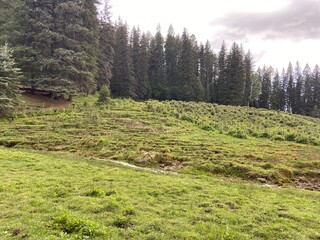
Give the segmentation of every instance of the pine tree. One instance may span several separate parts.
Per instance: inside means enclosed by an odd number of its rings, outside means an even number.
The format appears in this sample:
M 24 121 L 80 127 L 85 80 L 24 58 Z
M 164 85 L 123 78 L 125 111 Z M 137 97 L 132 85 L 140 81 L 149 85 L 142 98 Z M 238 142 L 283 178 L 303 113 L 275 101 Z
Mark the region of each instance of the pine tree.
M 295 86 L 293 72 L 293 68 L 291 63 L 290 61 L 287 71 L 286 76 L 288 80 L 287 92 L 288 100 L 288 111 L 291 112 L 292 112 L 292 108 L 294 104 L 295 100 L 295 89 L 294 91 Z
M 244 72 L 245 76 L 244 91 L 243 105 L 245 106 L 249 106 L 250 101 L 252 93 L 252 86 L 253 64 L 253 60 L 250 51 L 245 55 L 244 64 Z
M 9 113 L 18 103 L 18 99 L 19 91 L 18 87 L 19 69 L 15 67 L 15 62 L 13 58 L 13 49 L 9 48 L 8 44 L 3 45 L 5 46 L 0 47 L 0 116 L 3 116 Z
M 113 75 L 111 79 L 111 89 L 113 94 L 118 97 L 127 97 L 136 99 L 137 95 L 136 90 L 137 92 L 136 80 L 133 75 L 132 66 L 132 60 L 130 54 L 129 42 L 128 35 L 128 28 L 126 24 L 125 25 L 120 19 L 116 25 L 115 38 L 115 46 L 114 44 L 115 55 L 113 69 Z
M 294 102 L 292 106 L 292 112 L 296 114 L 301 114 L 304 112 L 303 107 L 303 96 L 304 84 L 301 69 L 299 62 L 297 62 L 296 65 L 294 75 L 295 86 L 294 89 Z
M 313 87 L 314 91 L 313 94 L 314 108 L 320 109 L 320 69 L 318 65 L 316 65 L 313 71 Z
M 270 109 L 270 105 L 271 89 L 271 79 L 272 71 L 273 71 L 271 67 L 267 68 L 265 65 L 262 71 L 261 88 L 261 92 L 259 98 L 259 107 L 263 108 Z
M 208 101 L 212 101 L 213 90 L 214 72 L 214 68 L 215 56 L 211 49 L 211 47 L 208 41 L 204 47 L 202 44 L 200 45 L 199 58 L 199 75 L 202 86 L 204 90 L 204 100 L 208 102 Z
M 170 93 L 170 97 L 173 99 L 179 99 L 181 94 L 180 92 L 179 71 L 178 67 L 179 53 L 180 52 L 179 47 L 180 43 L 179 42 L 179 38 L 175 36 L 174 30 L 172 26 L 170 26 L 168 30 L 168 33 L 166 38 L 165 47 L 165 59 L 166 75 Z
M 259 107 L 259 99 L 261 87 L 261 83 L 260 79 L 261 71 L 259 67 L 257 71 L 258 72 L 253 73 L 252 80 L 252 86 L 251 97 L 249 101 L 249 106 L 254 107 Z
M 216 92 L 216 102 L 222 104 L 223 104 L 226 102 L 227 92 L 228 91 L 227 86 L 227 66 L 226 62 L 227 54 L 227 50 L 224 42 L 223 41 L 218 57 L 218 74 Z
M 147 99 L 151 97 L 151 88 L 148 74 L 149 62 L 149 52 L 148 54 L 149 43 L 144 33 L 141 37 L 140 29 L 133 28 L 131 38 L 131 56 L 133 64 L 133 71 L 134 77 L 137 82 L 137 94 L 139 99 Z
M 138 82 L 138 97 L 141 99 L 145 100 L 150 98 L 152 94 L 151 89 L 151 87 L 149 77 L 149 57 L 150 59 L 149 52 L 149 41 L 146 35 L 142 34 L 140 41 L 139 60 L 139 67 L 138 71 L 139 75 Z
M 303 101 L 304 106 L 303 108 L 306 115 L 310 115 L 313 109 L 314 105 L 314 101 L 313 96 L 314 98 L 313 89 L 313 83 L 311 69 L 308 64 L 307 64 L 303 72 L 303 76 L 305 84 L 304 90 Z
M 203 100 L 203 88 L 201 84 L 200 80 L 197 76 L 197 53 L 195 47 L 195 42 L 188 34 L 186 28 L 182 35 L 181 55 L 180 57 L 179 66 L 180 80 L 182 84 L 181 88 L 182 90 L 182 100 L 189 101 L 199 101 Z
M 76 89 L 84 93 L 88 93 L 94 91 L 96 83 L 95 76 L 97 68 L 98 30 L 98 25 L 96 4 L 96 0 L 85 0 L 80 3 L 69 0 L 36 1 L 30 0 L 26 0 L 17 9 L 15 26 L 19 26 L 19 31 L 13 42 L 16 50 L 17 61 L 24 74 L 23 84 L 32 88 L 44 90 L 51 92 L 53 97 L 58 93 L 67 93 L 73 95 Z
M 236 105 L 242 105 L 243 101 L 244 92 L 245 78 L 243 51 L 241 47 L 235 43 L 234 42 L 227 57 L 227 89 L 228 89 L 226 97 L 225 104 Z
M 288 109 L 288 97 L 287 92 L 288 84 L 288 80 L 284 69 L 282 69 L 281 80 L 281 91 L 280 106 L 280 110 L 283 111 L 287 111 Z
M 272 90 L 270 102 L 271 102 L 271 109 L 276 110 L 281 110 L 281 97 L 282 91 L 280 81 L 280 76 L 278 70 L 276 70 L 276 71 L 272 85 Z
M 97 87 L 99 91 L 102 86 L 106 86 L 110 89 L 110 82 L 112 75 L 112 67 L 114 59 L 114 51 L 113 47 L 114 43 L 114 27 L 111 20 L 111 17 L 109 0 L 105 0 L 104 9 L 101 15 L 100 23 L 99 40 L 99 50 L 100 48 L 98 59 L 98 66 L 97 83 Z
M 150 52 L 149 73 L 149 77 L 152 89 L 152 96 L 157 99 L 162 100 L 168 99 L 170 94 L 167 80 L 166 75 L 165 63 L 164 44 L 164 40 L 161 33 L 160 28 L 158 26 L 158 30 L 154 37 L 154 38 L 151 39 L 150 48 Z

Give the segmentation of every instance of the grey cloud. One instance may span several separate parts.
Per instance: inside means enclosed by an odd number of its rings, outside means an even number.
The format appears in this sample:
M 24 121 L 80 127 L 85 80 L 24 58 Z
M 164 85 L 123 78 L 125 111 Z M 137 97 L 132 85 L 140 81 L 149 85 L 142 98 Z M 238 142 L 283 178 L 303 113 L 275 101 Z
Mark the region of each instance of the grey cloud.
M 221 38 L 228 39 L 227 36 L 236 36 L 239 38 L 233 40 L 243 40 L 243 37 L 249 34 L 262 36 L 265 39 L 288 39 L 297 41 L 305 39 L 320 39 L 320 0 L 291 0 L 291 3 L 285 8 L 274 12 L 258 13 L 254 13 L 236 12 L 227 14 L 224 18 L 217 19 L 212 22 L 213 25 L 219 25 L 224 26 L 226 30 L 216 34 L 221 34 Z

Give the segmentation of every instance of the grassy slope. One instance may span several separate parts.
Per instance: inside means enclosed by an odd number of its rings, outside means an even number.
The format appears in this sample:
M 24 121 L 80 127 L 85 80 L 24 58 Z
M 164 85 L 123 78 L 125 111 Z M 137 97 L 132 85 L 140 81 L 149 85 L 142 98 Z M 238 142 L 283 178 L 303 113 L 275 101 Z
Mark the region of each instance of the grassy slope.
M 319 189 L 320 161 L 319 132 L 320 120 L 268 111 L 204 104 L 150 101 L 145 103 L 126 100 L 113 100 L 109 106 L 99 108 L 92 106 L 96 97 L 81 99 L 69 109 L 45 110 L 21 114 L 12 121 L 0 120 L 0 144 L 10 148 L 0 148 L 0 239 L 73 239 L 90 237 L 100 239 L 260 239 L 320 239 L 318 228 L 320 222 L 319 193 L 291 188 L 285 189 L 272 189 L 240 179 L 288 185 L 294 184 L 305 188 Z M 119 167 L 104 161 L 90 160 L 91 157 L 127 161 L 143 166 L 179 171 L 180 175 L 163 175 Z M 44 150 L 47 152 L 34 152 L 30 149 Z M 215 176 L 228 176 L 222 180 Z M 61 153 L 49 153 L 57 150 Z
M 188 173 L 197 173 L 215 174 L 251 180 L 280 184 L 296 184 L 305 188 L 320 189 L 320 184 L 317 180 L 320 176 L 320 146 L 313 146 L 318 142 L 320 120 L 268 111 L 203 104 L 168 102 L 159 103 L 154 101 L 139 103 L 127 100 L 114 100 L 107 109 L 92 107 L 89 101 L 94 102 L 93 98 L 88 100 L 90 104 L 79 103 L 75 108 L 35 112 L 19 118 L 12 122 L 2 122 L 0 129 L 0 145 L 39 149 L 40 150 L 75 152 L 82 155 L 100 157 L 131 162 L 144 166 L 161 168 Z M 282 130 L 284 139 L 288 135 L 308 139 L 307 144 L 296 143 L 294 138 L 289 141 L 273 139 L 274 132 L 279 136 Z M 259 131 L 251 129 L 260 129 L 264 137 L 253 137 L 248 134 Z M 236 123 L 243 127 L 236 131 Z M 289 127 L 298 123 L 300 127 Z M 238 135 L 233 133 L 242 130 Z M 208 113 L 214 111 L 214 115 Z
M 165 175 L 133 170 L 102 161 L 86 159 L 75 155 L 58 153 L 44 153 L 24 150 L 0 148 L 0 239 L 84 239 L 88 236 L 93 239 L 238 239 L 319 239 L 320 209 L 320 193 L 303 190 L 289 189 L 272 189 L 239 181 L 232 182 L 201 175 Z

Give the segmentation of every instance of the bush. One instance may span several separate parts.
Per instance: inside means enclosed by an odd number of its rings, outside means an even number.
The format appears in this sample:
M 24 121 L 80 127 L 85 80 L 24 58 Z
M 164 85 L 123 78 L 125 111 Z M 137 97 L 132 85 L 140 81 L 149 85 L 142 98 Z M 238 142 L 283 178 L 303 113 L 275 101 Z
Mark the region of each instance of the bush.
M 100 105 L 107 104 L 110 100 L 110 90 L 107 86 L 103 85 L 99 93 L 99 98 L 98 96 L 97 104 Z
M 58 229 L 68 234 L 76 234 L 81 239 L 85 237 L 86 238 L 91 237 L 100 236 L 105 234 L 105 231 L 96 223 L 95 222 L 80 218 L 76 218 L 69 213 L 65 211 L 58 216 L 54 218 L 53 226 Z

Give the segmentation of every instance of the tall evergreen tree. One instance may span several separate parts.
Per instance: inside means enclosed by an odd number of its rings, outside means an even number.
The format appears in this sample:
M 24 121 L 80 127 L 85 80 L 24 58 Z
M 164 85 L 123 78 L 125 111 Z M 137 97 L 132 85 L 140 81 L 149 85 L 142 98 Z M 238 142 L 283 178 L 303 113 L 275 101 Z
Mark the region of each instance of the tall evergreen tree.
M 170 26 L 168 30 L 168 31 L 165 44 L 165 59 L 166 75 L 169 88 L 170 92 L 170 97 L 173 99 L 179 99 L 181 94 L 180 89 L 179 74 L 178 63 L 180 51 L 179 48 L 179 39 L 175 34 L 174 30 L 172 26 Z
M 113 69 L 113 75 L 111 79 L 111 89 L 114 95 L 118 97 L 124 97 L 137 98 L 136 89 L 136 80 L 133 75 L 132 66 L 132 60 L 130 54 L 129 42 L 128 35 L 128 29 L 127 24 L 124 24 L 120 19 L 116 25 L 115 38 L 115 46 L 114 44 L 115 55 Z
M 303 72 L 303 76 L 305 84 L 304 90 L 303 101 L 304 106 L 303 108 L 305 112 L 306 115 L 310 115 L 313 109 L 314 105 L 314 101 L 313 96 L 314 98 L 313 89 L 313 83 L 311 69 L 308 64 L 307 64 Z
M 149 56 L 148 51 L 149 45 L 148 40 L 145 35 L 141 36 L 140 31 L 139 29 L 133 28 L 131 38 L 131 54 L 133 65 L 133 70 L 134 78 L 136 79 L 137 87 L 137 94 L 139 99 L 147 99 L 151 97 L 151 88 L 149 80 L 148 72 L 149 64 L 148 66 Z
M 203 88 L 199 78 L 197 76 L 197 54 L 194 43 L 195 43 L 194 39 L 190 38 L 188 34 L 186 28 L 182 34 L 181 57 L 180 55 L 179 67 L 180 79 L 182 83 L 181 89 L 182 89 L 182 100 L 190 101 L 194 100 L 197 101 L 201 101 L 203 98 Z
M 98 66 L 97 83 L 97 87 L 99 91 L 103 85 L 110 88 L 110 82 L 112 75 L 112 67 L 114 59 L 114 51 L 113 47 L 114 43 L 114 28 L 113 24 L 111 20 L 111 15 L 110 11 L 111 7 L 109 1 L 110 0 L 105 0 L 104 10 L 101 14 L 99 34 L 99 47 Z
M 40 89 L 50 91 L 54 97 L 57 92 L 71 94 L 77 89 L 83 92 L 88 93 L 95 89 L 96 82 L 95 77 L 97 66 L 98 32 L 98 24 L 96 4 L 96 0 L 85 0 L 80 2 L 76 2 L 69 0 L 36 1 L 30 0 L 26 0 L 17 8 L 15 25 L 19 26 L 19 31 L 13 42 L 16 50 L 17 61 L 25 76 L 23 84 L 34 89 Z
M 164 40 L 160 30 L 160 25 L 156 34 L 154 38 L 151 39 L 150 48 L 150 54 L 149 73 L 149 77 L 152 89 L 152 93 L 153 97 L 157 99 L 164 100 L 169 98 L 169 91 L 168 84 L 166 76 L 165 59 L 164 48 Z
M 294 73 L 294 79 L 295 83 L 294 92 L 294 102 L 292 106 L 292 112 L 296 114 L 301 114 L 304 112 L 303 107 L 304 82 L 303 79 L 301 69 L 299 62 L 297 62 L 296 65 Z
M 252 94 L 252 86 L 253 68 L 253 60 L 250 51 L 245 55 L 244 62 L 244 72 L 245 76 L 244 91 L 243 105 L 245 106 L 249 106 L 250 101 Z
M 149 57 L 150 59 L 149 52 L 149 41 L 146 35 L 147 34 L 142 34 L 140 41 L 139 59 L 138 80 L 138 89 L 137 87 L 138 94 L 138 98 L 143 99 L 145 100 L 150 98 L 152 94 L 150 82 L 149 77 Z
M 233 44 L 227 57 L 227 96 L 225 102 L 226 104 L 235 105 L 242 105 L 244 93 L 245 77 L 243 51 L 241 47 L 238 44 L 234 43 Z
M 211 49 L 210 43 L 207 41 L 206 46 L 200 45 L 199 60 L 199 68 L 200 66 L 199 74 L 200 78 L 204 91 L 204 100 L 208 102 L 208 101 L 212 101 L 214 78 L 214 68 L 215 56 Z
M 271 109 L 276 110 L 281 110 L 281 104 L 282 92 L 280 80 L 280 76 L 278 71 L 277 69 L 273 80 L 272 87 L 271 100 L 270 98 L 271 105 Z
M 227 51 L 225 43 L 223 41 L 218 57 L 218 74 L 216 92 L 216 102 L 222 104 L 226 102 L 227 92 L 228 91 L 227 86 L 227 66 L 226 61 L 227 55 Z
M 294 104 L 295 100 L 295 86 L 293 72 L 293 68 L 291 62 L 290 62 L 288 66 L 287 73 L 286 72 L 286 77 L 288 80 L 287 92 L 288 100 L 288 111 L 291 112 L 292 112 L 292 108 Z
M 6 114 L 15 107 L 18 103 L 18 96 L 19 92 L 18 85 L 19 70 L 15 66 L 15 62 L 13 58 L 13 49 L 9 48 L 8 44 L 4 44 L 6 45 L 0 47 L 0 117 Z
M 270 105 L 271 89 L 271 79 L 272 71 L 273 71 L 271 67 L 268 67 L 268 69 L 265 65 L 262 71 L 261 88 L 261 92 L 259 98 L 259 107 L 263 108 L 270 109 Z
M 320 109 L 320 69 L 318 65 L 316 65 L 313 71 L 313 87 L 314 91 L 313 93 L 314 107 L 318 107 L 316 108 Z

